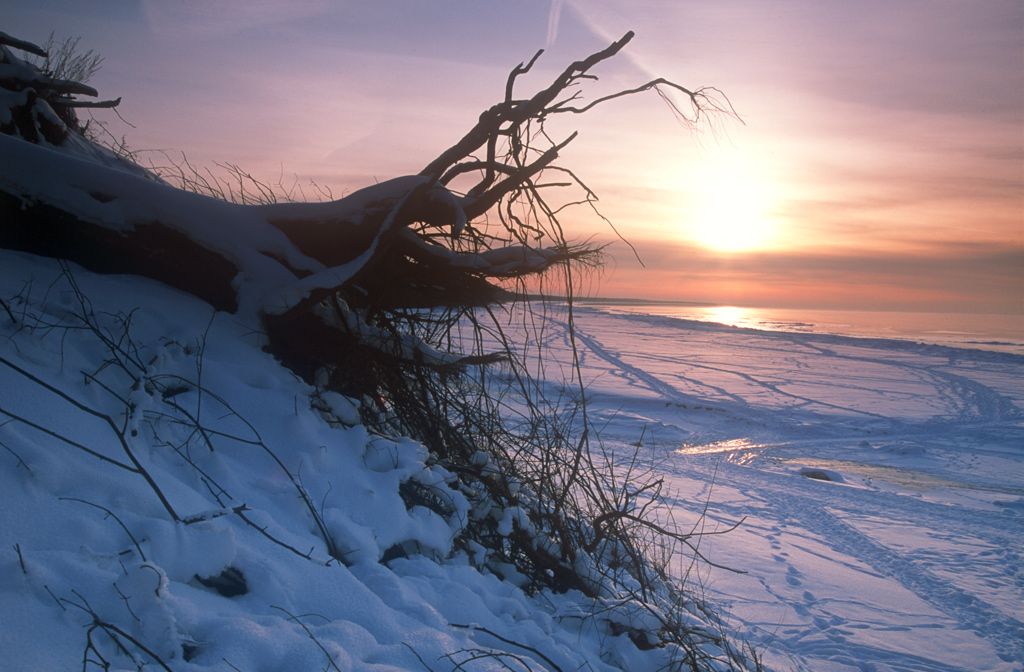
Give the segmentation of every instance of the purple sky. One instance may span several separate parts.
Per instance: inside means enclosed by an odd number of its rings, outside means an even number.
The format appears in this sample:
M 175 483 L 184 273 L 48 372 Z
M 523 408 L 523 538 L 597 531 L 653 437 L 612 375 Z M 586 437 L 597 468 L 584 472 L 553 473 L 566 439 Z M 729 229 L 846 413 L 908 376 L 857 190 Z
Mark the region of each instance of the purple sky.
M 549 48 L 522 89 L 541 87 L 570 61 L 598 50 L 630 29 L 638 34 L 618 60 L 603 64 L 589 96 L 664 76 L 690 87 L 713 85 L 726 93 L 744 119 L 693 133 L 680 126 L 655 94 L 615 101 L 584 116 L 561 120 L 550 129 L 559 137 L 581 130 L 563 160 L 601 196 L 601 209 L 640 252 L 644 268 L 620 242 L 607 271 L 589 283 L 592 293 L 756 305 L 1024 312 L 1024 3 L 940 0 L 865 2 L 680 2 L 648 0 L 425 1 L 391 2 L 192 0 L 149 2 L 37 0 L 33 3 L 2 1 L 0 30 L 31 41 L 81 36 L 80 46 L 104 55 L 104 67 L 92 82 L 105 97 L 123 96 L 121 114 L 134 128 L 106 113 L 102 118 L 134 148 L 184 152 L 192 164 L 235 163 L 263 180 L 325 184 L 337 195 L 384 178 L 418 171 L 473 124 L 478 114 L 501 97 L 508 70 L 543 46 Z M 581 212 L 565 222 L 578 236 L 614 240 L 605 224 Z

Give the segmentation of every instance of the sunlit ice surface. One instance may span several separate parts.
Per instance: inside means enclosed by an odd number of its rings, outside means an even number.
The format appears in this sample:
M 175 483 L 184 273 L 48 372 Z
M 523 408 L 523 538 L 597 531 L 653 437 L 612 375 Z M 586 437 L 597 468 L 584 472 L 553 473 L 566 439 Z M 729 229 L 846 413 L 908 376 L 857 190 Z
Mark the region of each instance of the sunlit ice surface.
M 781 332 L 842 335 L 863 338 L 894 339 L 954 347 L 964 347 L 1024 355 L 1024 315 L 1000 314 L 810 309 L 802 308 L 763 308 L 672 303 L 658 304 L 654 303 L 622 301 L 616 303 L 598 304 L 607 312 L 636 313 L 715 323 L 729 326 Z
M 540 349 L 564 363 L 579 355 L 581 383 L 568 368 L 547 367 L 548 398 L 586 394 L 592 457 L 636 486 L 660 478 L 663 521 L 676 524 L 715 566 L 695 564 L 683 548 L 678 558 L 692 587 L 725 608 L 730 627 L 760 650 L 770 669 L 812 671 L 1016 672 L 1020 669 L 1024 594 L 1018 578 L 1024 567 L 1019 539 L 1024 532 L 1024 355 L 879 337 L 861 338 L 806 330 L 805 322 L 778 324 L 793 330 L 739 329 L 722 324 L 750 318 L 743 309 L 723 310 L 715 323 L 666 315 L 616 312 L 615 306 L 576 308 L 574 338 L 569 338 L 567 316 L 551 305 L 545 329 L 511 339 L 534 354 Z M 525 323 L 511 315 L 506 323 L 512 332 Z
M 728 620 L 763 651 L 773 669 L 820 670 L 1015 671 L 1021 654 L 1024 595 L 1016 578 L 1023 567 L 1019 540 L 1024 528 L 1024 356 L 880 338 L 853 338 L 832 334 L 751 330 L 655 315 L 620 315 L 589 309 L 580 311 L 575 322 L 591 413 L 605 451 L 614 453 L 635 472 L 634 455 L 640 455 L 671 492 L 664 515 L 697 536 L 700 552 L 721 567 L 705 568 L 696 582 L 728 609 Z M 555 348 L 569 340 L 552 330 L 545 341 Z M 939 632 L 944 647 L 933 646 Z
M 683 455 L 706 455 L 743 452 L 756 450 L 765 447 L 766 444 L 755 442 L 748 438 L 737 438 L 703 444 L 685 444 L 674 452 Z
M 564 317 L 552 306 L 548 328 L 523 340 L 534 354 L 541 349 L 558 361 L 572 362 L 574 346 L 578 352 L 585 389 L 594 416 L 607 415 L 606 436 L 686 454 L 754 454 L 782 459 L 793 457 L 849 459 L 851 455 L 888 462 L 914 458 L 931 459 L 944 444 L 954 453 L 984 445 L 1013 459 L 1023 456 L 1019 439 L 1024 415 L 1016 405 L 1024 405 L 1021 355 L 877 337 L 860 338 L 810 331 L 806 324 L 785 322 L 786 331 L 766 330 L 767 323 L 758 319 L 761 329 L 736 329 L 726 325 L 748 325 L 752 310 L 734 307 L 701 307 L 715 313 L 713 323 L 662 315 L 621 314 L 612 308 L 576 308 L 574 340 L 567 336 Z M 553 366 L 546 373 L 573 378 L 575 372 Z M 874 450 L 877 442 L 894 447 Z M 560 379 L 551 384 L 570 390 Z M 1004 481 L 1007 474 L 991 473 Z M 1012 473 L 1021 477 L 1019 464 Z

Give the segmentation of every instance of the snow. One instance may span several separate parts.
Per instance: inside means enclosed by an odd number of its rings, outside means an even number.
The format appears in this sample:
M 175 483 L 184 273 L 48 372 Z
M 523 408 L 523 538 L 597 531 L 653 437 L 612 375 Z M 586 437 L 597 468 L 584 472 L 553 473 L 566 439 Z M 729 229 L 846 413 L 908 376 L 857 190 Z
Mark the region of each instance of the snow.
M 261 350 L 261 336 L 234 317 L 153 281 L 70 270 L 88 304 L 83 305 L 56 262 L 0 250 L 0 356 L 53 388 L 36 385 L 8 366 L 0 366 L 0 408 L 78 442 L 78 447 L 5 417 L 0 429 L 0 640 L 6 670 L 98 668 L 100 654 L 113 661 L 113 669 L 158 668 L 149 655 L 127 642 L 135 664 L 95 624 L 115 624 L 175 670 L 450 670 L 479 651 L 489 653 L 463 669 L 526 669 L 509 656 L 526 660 L 533 669 L 654 670 L 656 654 L 640 651 L 625 637 L 614 637 L 591 616 L 599 608 L 577 594 L 527 596 L 514 583 L 477 568 L 485 549 L 453 552 L 453 524 L 475 513 L 458 493 L 443 486 L 452 476 L 430 462 L 424 447 L 406 438 L 374 436 L 358 423 L 358 401 L 305 385 Z M 698 537 L 700 552 L 721 568 L 698 563 L 687 575 L 688 585 L 723 611 L 727 628 L 752 642 L 772 670 L 1020 671 L 1024 638 L 1024 467 L 1024 356 L 893 341 L 747 330 L 659 317 L 614 315 L 581 308 L 575 322 L 592 418 L 603 445 L 625 459 L 635 452 L 668 481 L 666 519 L 707 532 L 742 524 L 726 534 Z M 101 328 L 144 366 L 146 383 L 134 387 L 93 331 L 57 327 L 90 306 Z M 406 509 L 398 485 L 409 480 L 448 497 L 449 519 L 421 505 Z M 554 310 L 540 346 L 571 362 L 564 316 Z M 136 458 L 186 524 L 174 522 L 142 474 L 124 469 Z M 344 563 L 333 558 L 302 494 L 318 512 Z M 243 592 L 227 598 L 208 585 L 216 579 L 243 581 Z M 209 431 L 209 446 L 187 421 L 186 410 Z M 69 402 L 68 398 L 116 420 L 112 425 Z M 517 511 L 500 513 L 510 531 Z M 121 339 L 129 313 L 131 343 Z
M 283 233 L 266 222 L 256 209 L 243 209 L 233 204 L 203 195 L 185 192 L 143 174 L 138 167 L 128 170 L 128 163 L 114 165 L 98 163 L 91 144 L 76 140 L 59 149 L 34 144 L 0 133 L 0 187 L 29 201 L 42 201 L 73 213 L 83 220 L 116 230 L 126 230 L 156 220 L 165 226 L 182 232 L 209 249 L 219 252 L 242 270 L 238 278 L 241 312 L 252 316 L 268 297 L 295 281 L 295 276 L 275 259 L 285 259 L 292 268 L 313 272 L 325 271 L 324 265 L 298 252 Z
M 426 449 L 409 439 L 374 436 L 353 421 L 356 401 L 308 387 L 261 350 L 261 336 L 231 315 L 213 312 L 206 304 L 148 279 L 96 275 L 74 267 L 76 293 L 56 262 L 2 250 L 0 254 L 0 358 L 0 405 L 6 417 L 0 427 L 1 597 L 5 608 L 0 615 L 5 670 L 92 668 L 106 659 L 122 670 L 162 660 L 173 669 L 396 670 L 451 667 L 477 652 L 491 652 L 471 669 L 500 669 L 515 656 L 536 663 L 535 647 L 562 669 L 614 670 L 607 662 L 629 657 L 649 666 L 652 656 L 584 619 L 557 620 L 558 610 L 589 613 L 579 594 L 529 597 L 517 587 L 477 568 L 467 554 L 453 551 L 454 526 L 471 515 L 466 498 L 445 486 L 452 474 L 428 463 Z M 407 507 L 398 490 L 409 481 L 447 500 L 448 517 L 422 506 Z M 137 362 L 141 369 L 136 384 L 115 360 Z M 85 329 L 71 314 L 94 314 L 96 330 Z M 106 632 L 115 632 L 135 660 L 116 650 Z M 219 594 L 212 584 L 233 584 L 235 595 Z M 147 644 L 154 658 L 128 639 Z M 381 565 L 388 551 L 399 557 Z M 163 505 L 149 477 L 169 504 Z
M 577 333 L 595 423 L 608 422 L 601 439 L 625 446 L 638 440 L 673 485 L 672 515 L 679 521 L 694 520 L 706 502 L 705 530 L 745 521 L 733 533 L 703 538 L 701 548 L 715 563 L 747 572 L 742 575 L 707 566 L 697 580 L 712 603 L 726 609 L 729 626 L 760 647 L 769 666 L 798 670 L 1021 670 L 1024 657 L 1024 507 L 1024 357 L 1006 353 L 950 348 L 904 341 L 751 330 L 662 317 L 615 315 L 584 308 L 576 316 Z M 568 349 L 563 331 L 551 334 L 547 347 Z M 804 477 L 811 471 L 830 477 L 828 481 Z

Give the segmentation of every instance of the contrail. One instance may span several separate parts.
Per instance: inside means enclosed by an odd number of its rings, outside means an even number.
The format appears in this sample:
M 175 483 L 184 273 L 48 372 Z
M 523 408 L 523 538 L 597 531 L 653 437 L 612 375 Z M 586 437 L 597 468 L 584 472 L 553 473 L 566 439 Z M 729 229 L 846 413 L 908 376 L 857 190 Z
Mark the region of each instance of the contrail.
M 557 37 L 559 23 L 563 2 L 563 0 L 552 0 L 549 16 L 547 36 L 545 48 L 550 48 L 554 43 Z

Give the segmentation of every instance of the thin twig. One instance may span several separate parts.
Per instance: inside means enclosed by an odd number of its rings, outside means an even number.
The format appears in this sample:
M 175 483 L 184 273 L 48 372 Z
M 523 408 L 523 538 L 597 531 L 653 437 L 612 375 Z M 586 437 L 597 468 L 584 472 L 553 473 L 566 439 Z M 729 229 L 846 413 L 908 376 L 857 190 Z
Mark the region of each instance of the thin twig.
M 19 561 L 20 566 L 22 570 L 23 574 L 28 574 L 22 554 L 19 543 L 15 543 L 14 548 L 17 554 Z
M 504 637 L 480 625 L 463 625 L 451 623 L 451 627 L 483 632 L 503 642 L 517 647 L 530 652 L 538 656 L 556 672 L 562 672 L 560 667 L 555 664 L 551 659 L 535 648 Z
M 288 615 L 288 620 L 292 621 L 300 626 L 323 653 L 327 658 L 331 667 L 339 672 L 341 671 L 331 655 L 304 623 L 286 609 L 275 605 L 271 605 L 271 609 L 276 609 Z
M 122 528 L 131 540 L 143 561 L 146 563 L 147 559 L 138 542 L 127 527 L 120 518 L 109 509 L 100 505 L 82 499 L 71 497 L 59 497 L 59 501 L 73 501 L 88 505 L 103 511 L 109 517 L 113 518 Z

